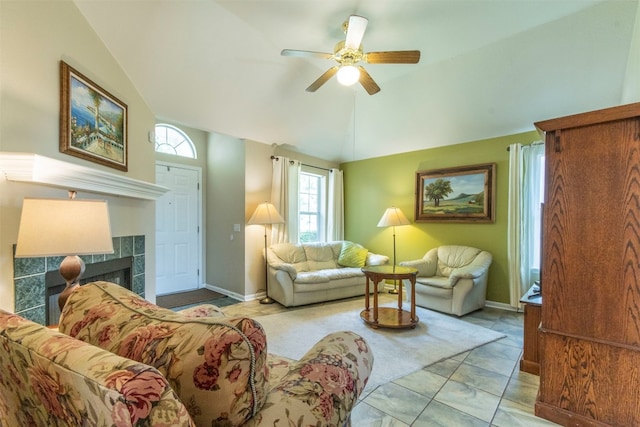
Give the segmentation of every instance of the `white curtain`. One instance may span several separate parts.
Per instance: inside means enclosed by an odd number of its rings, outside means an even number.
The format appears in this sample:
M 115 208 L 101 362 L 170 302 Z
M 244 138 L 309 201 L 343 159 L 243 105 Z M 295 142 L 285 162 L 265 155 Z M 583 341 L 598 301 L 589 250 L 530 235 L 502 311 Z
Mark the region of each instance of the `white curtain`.
M 340 169 L 332 168 L 329 174 L 327 218 L 327 228 L 326 239 L 329 241 L 336 241 L 344 239 L 344 205 L 343 182 L 343 173 Z
M 512 144 L 509 148 L 509 188 L 508 211 L 508 272 L 510 291 L 510 305 L 517 308 L 521 297 L 539 277 L 539 267 L 538 263 L 540 251 L 539 245 L 541 233 L 540 223 L 541 205 L 543 201 L 542 190 L 544 183 L 544 143 L 536 142 L 530 145 Z
M 271 243 L 297 242 L 298 238 L 298 194 L 300 163 L 292 161 L 285 157 L 273 157 L 272 162 L 273 169 L 272 174 L 271 203 L 276 207 L 285 221 L 285 224 L 273 224 L 271 231 Z
M 509 193 L 508 200 L 508 245 L 507 249 L 508 265 L 508 273 L 510 293 L 510 305 L 515 308 L 519 308 L 519 300 L 522 294 L 523 282 L 521 274 L 521 221 L 522 211 L 521 207 L 522 193 L 522 144 L 511 144 L 509 147 L 509 176 L 508 189 Z

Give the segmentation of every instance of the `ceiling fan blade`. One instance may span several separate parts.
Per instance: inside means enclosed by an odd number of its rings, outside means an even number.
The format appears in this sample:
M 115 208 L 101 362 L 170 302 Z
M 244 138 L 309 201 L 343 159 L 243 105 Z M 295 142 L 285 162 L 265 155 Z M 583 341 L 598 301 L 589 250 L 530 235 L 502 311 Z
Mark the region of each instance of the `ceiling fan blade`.
M 307 92 L 314 92 L 327 82 L 327 81 L 337 73 L 339 66 L 334 66 L 329 69 L 324 73 L 315 81 L 308 87 L 306 89 Z
M 401 63 L 413 64 L 418 63 L 420 59 L 420 50 L 409 50 L 407 51 L 397 51 L 375 52 L 366 53 L 365 60 L 367 63 L 378 64 L 390 63 L 403 64 Z
M 298 50 L 288 49 L 284 49 L 280 52 L 282 56 L 301 57 L 312 57 L 324 59 L 332 59 L 334 54 L 329 53 L 310 51 Z
M 363 66 L 359 66 L 360 76 L 360 80 L 359 80 L 361 84 L 368 93 L 369 95 L 373 95 L 379 92 L 380 88 L 369 74 Z
M 367 25 L 369 19 L 356 15 L 351 15 L 349 19 L 345 43 L 345 48 L 356 50 L 360 47 Z

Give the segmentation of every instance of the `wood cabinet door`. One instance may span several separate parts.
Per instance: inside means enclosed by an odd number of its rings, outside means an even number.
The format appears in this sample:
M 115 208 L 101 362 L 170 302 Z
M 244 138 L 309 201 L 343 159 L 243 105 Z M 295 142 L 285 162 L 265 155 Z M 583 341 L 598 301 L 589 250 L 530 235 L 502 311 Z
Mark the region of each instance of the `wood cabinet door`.
M 545 206 L 543 278 L 544 286 L 543 324 L 546 329 L 559 331 L 568 334 L 630 345 L 640 345 L 640 150 L 640 118 L 596 124 L 551 132 L 546 139 L 547 188 Z

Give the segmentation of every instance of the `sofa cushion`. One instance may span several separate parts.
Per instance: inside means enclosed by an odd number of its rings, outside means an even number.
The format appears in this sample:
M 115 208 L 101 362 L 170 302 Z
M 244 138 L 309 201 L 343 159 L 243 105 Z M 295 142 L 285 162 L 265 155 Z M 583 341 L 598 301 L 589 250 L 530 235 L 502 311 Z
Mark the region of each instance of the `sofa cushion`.
M 297 284 L 302 284 L 325 283 L 335 280 L 356 277 L 364 277 L 364 273 L 358 268 L 344 267 L 346 268 L 338 268 L 299 273 L 295 282 Z
M 360 268 L 345 267 L 341 268 L 331 269 L 322 270 L 322 274 L 326 276 L 329 280 L 333 280 L 349 278 L 356 277 L 364 277 L 364 274 Z
M 338 263 L 342 266 L 349 267 L 364 267 L 365 263 L 367 259 L 368 250 L 362 246 L 356 243 L 345 241 L 342 246 L 342 248 L 338 259 Z
M 332 248 L 332 245 L 325 243 L 307 243 L 302 246 L 304 250 L 309 268 L 309 271 L 338 268 L 336 261 L 337 257 Z
M 453 287 L 448 277 L 438 276 L 433 276 L 429 277 L 417 277 L 416 283 L 427 285 L 438 288 L 445 289 L 450 289 Z
M 295 283 L 303 283 L 307 284 L 318 283 L 326 283 L 330 281 L 329 277 L 325 274 L 323 274 L 323 270 L 314 271 L 304 272 L 298 273 Z
M 115 284 L 104 282 L 95 282 L 80 287 L 71 294 L 62 312 L 59 325 L 60 331 L 125 357 L 151 365 L 162 373 L 187 407 L 194 421 L 199 425 L 241 425 L 253 416 L 263 405 L 268 390 L 268 372 L 266 338 L 264 331 L 258 323 L 248 318 L 200 317 L 192 318 L 155 306 L 137 295 Z

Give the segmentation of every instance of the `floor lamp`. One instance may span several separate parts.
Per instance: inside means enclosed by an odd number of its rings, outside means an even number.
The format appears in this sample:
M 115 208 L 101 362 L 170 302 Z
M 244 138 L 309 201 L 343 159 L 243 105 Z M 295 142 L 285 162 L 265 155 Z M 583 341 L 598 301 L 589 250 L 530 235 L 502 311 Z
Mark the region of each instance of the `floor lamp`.
M 377 225 L 379 227 L 393 227 L 393 265 L 396 266 L 396 251 L 395 228 L 397 226 L 407 225 L 411 223 L 404 214 L 399 208 L 395 207 L 387 208 L 382 217 Z M 398 281 L 394 280 L 394 289 L 389 291 L 389 293 L 394 294 L 398 294 L 397 286 L 397 282 Z
M 271 203 L 265 202 L 258 205 L 258 206 L 249 220 L 247 224 L 252 225 L 256 224 L 264 226 L 264 249 L 265 271 L 265 278 L 266 296 L 258 302 L 262 304 L 271 304 L 275 302 L 272 298 L 269 297 L 268 290 L 268 268 L 267 235 L 267 225 L 278 224 L 286 223 L 285 222 L 276 209 Z
M 68 199 L 40 199 L 24 198 L 15 255 L 16 258 L 57 256 L 66 256 L 61 262 L 59 270 L 66 283 L 66 287 L 59 296 L 58 303 L 61 311 L 68 297 L 79 284 L 79 280 L 85 269 L 85 263 L 78 255 L 106 254 L 114 252 L 113 248 L 107 202 L 103 200 L 74 200 L 76 192 L 70 190 Z

